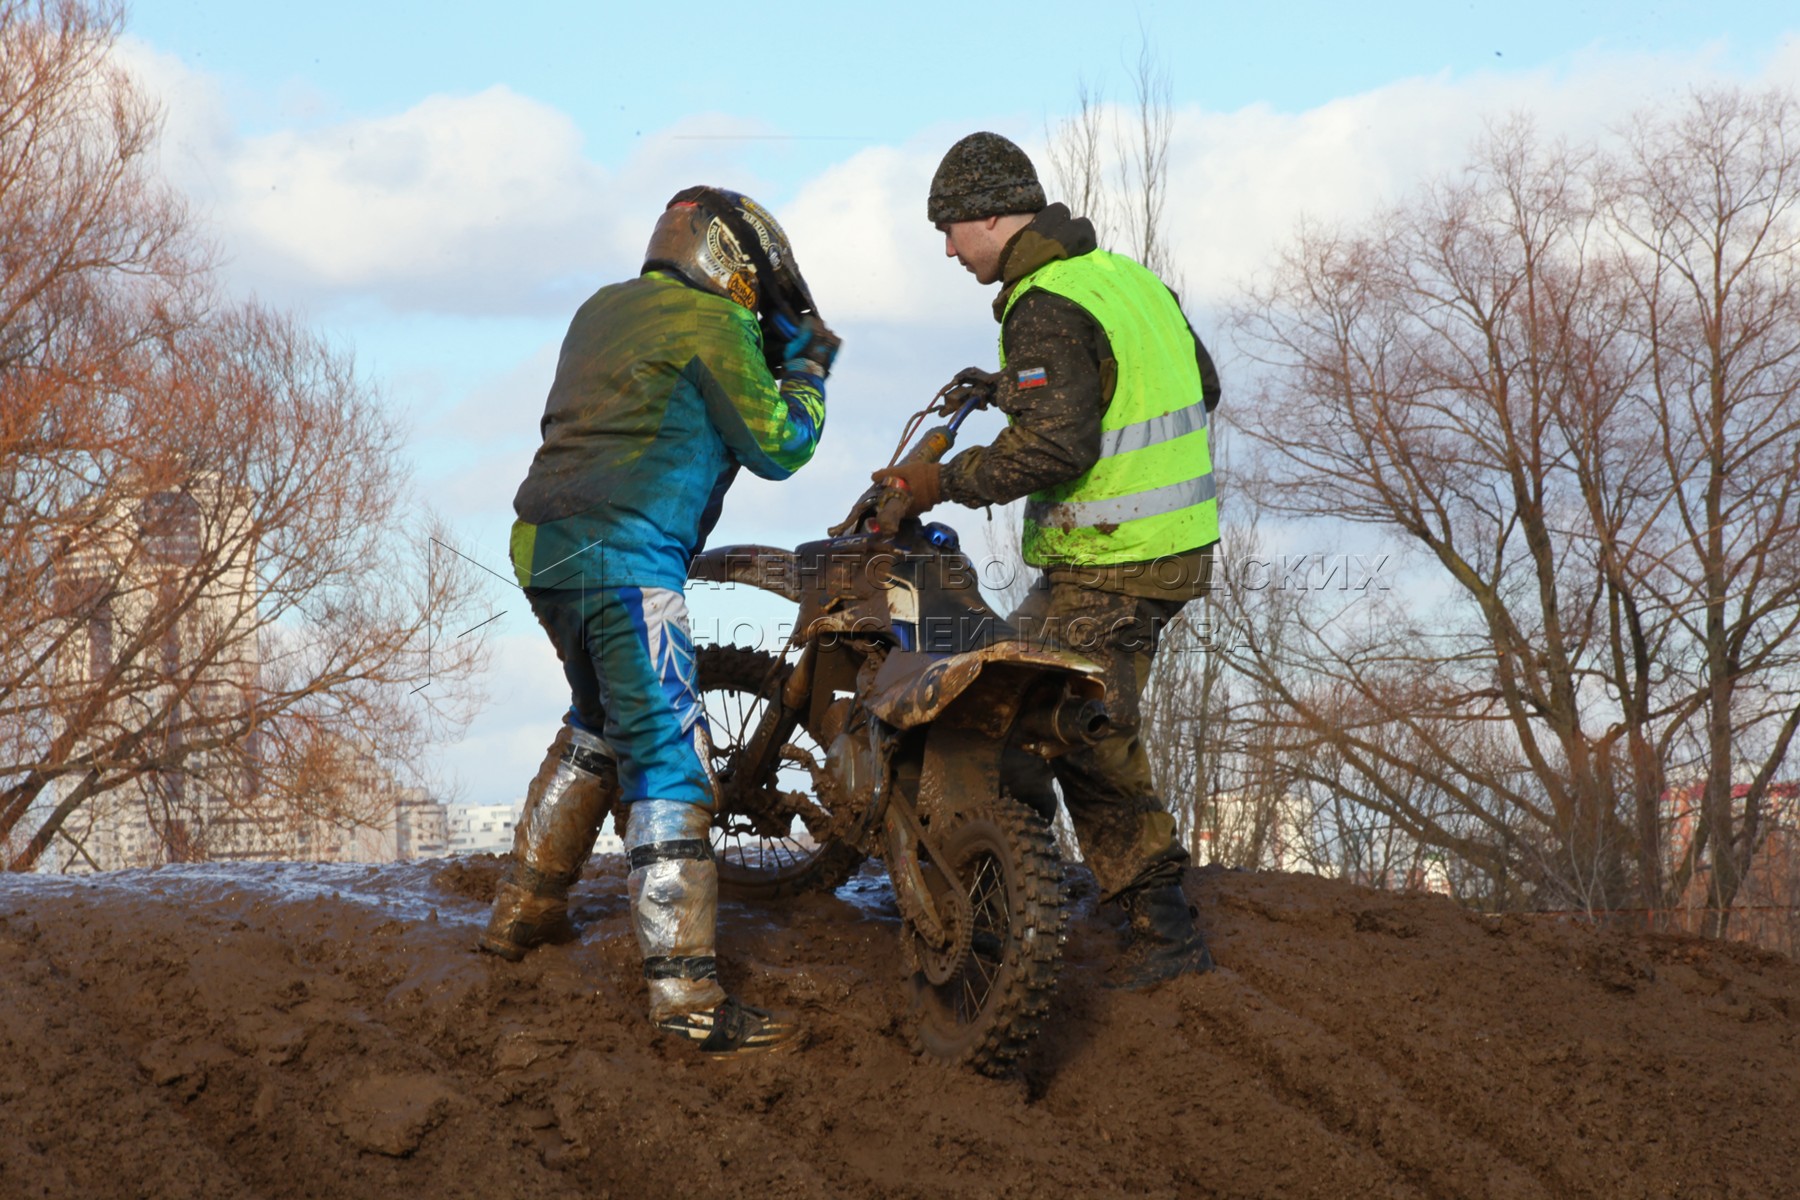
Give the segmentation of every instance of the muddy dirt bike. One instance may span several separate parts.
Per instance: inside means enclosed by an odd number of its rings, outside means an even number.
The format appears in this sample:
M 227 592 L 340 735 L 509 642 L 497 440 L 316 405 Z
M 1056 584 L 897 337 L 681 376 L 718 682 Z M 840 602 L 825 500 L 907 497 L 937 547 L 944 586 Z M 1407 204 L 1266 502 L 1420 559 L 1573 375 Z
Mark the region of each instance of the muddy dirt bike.
M 721 885 L 727 893 L 756 900 L 837 887 L 870 855 L 884 860 L 899 912 L 918 1051 L 992 1074 L 1006 1070 L 1027 1049 L 1047 1011 L 1060 966 L 1064 921 L 1061 866 L 1047 822 L 1054 816 L 1007 794 L 1002 763 L 1014 754 L 1052 757 L 1098 740 L 1107 726 L 1098 667 L 1078 654 L 1029 642 L 981 600 L 976 571 L 948 526 L 905 518 L 906 494 L 879 483 L 864 493 L 829 537 L 788 550 L 763 546 L 724 546 L 696 556 L 689 573 L 693 580 L 752 584 L 799 604 L 793 635 L 782 655 L 735 646 L 705 646 L 698 653 L 698 682 L 708 715 L 720 799 L 713 838 Z M 954 383 L 938 394 L 953 418 L 922 437 L 904 461 L 938 461 L 982 396 Z M 901 446 L 930 411 L 915 415 Z

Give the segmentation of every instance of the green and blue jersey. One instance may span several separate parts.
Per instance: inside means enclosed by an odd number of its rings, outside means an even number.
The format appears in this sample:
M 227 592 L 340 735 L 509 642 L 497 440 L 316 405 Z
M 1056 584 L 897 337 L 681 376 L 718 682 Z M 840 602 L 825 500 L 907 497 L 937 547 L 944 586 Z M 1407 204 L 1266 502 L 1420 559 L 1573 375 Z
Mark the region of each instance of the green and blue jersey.
M 565 337 L 541 425 L 543 441 L 516 496 L 511 554 L 521 585 L 534 588 L 648 587 L 683 588 L 690 558 L 703 544 L 739 466 L 768 479 L 785 479 L 812 458 L 826 417 L 822 380 L 809 374 L 785 371 L 779 383 L 767 366 L 759 327 L 752 313 L 729 299 L 691 286 L 672 275 L 656 271 L 597 291 L 577 312 Z

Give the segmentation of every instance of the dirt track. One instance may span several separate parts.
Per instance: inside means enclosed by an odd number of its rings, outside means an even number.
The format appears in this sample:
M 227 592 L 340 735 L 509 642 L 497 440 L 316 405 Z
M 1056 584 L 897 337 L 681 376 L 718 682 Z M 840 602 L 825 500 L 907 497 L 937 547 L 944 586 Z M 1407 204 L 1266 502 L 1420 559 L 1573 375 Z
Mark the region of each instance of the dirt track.
M 468 951 L 498 864 L 482 857 L 461 863 L 365 867 L 178 868 L 77 881 L 0 877 L 0 1196 L 67 1197 L 1082 1196 L 1771 1197 L 1800 1195 L 1800 965 L 1747 949 L 1465 914 L 1441 899 L 1383 894 L 1311 877 L 1204 872 L 1189 877 L 1225 969 L 1139 997 L 1097 987 L 1118 927 L 1082 875 L 1059 1012 L 1040 1059 L 1022 1080 L 985 1080 L 915 1061 L 907 1047 L 892 909 L 878 877 L 770 911 L 724 906 L 725 979 L 753 1001 L 800 1010 L 814 1033 L 804 1053 L 743 1064 L 706 1063 L 649 1037 L 617 860 L 604 861 L 577 892 L 585 939 L 512 966 Z

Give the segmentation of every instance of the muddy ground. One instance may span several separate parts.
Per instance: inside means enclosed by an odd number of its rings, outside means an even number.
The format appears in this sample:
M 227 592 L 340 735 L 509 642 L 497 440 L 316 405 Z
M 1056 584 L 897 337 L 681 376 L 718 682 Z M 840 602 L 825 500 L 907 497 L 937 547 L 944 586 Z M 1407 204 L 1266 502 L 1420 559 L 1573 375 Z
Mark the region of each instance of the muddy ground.
M 1223 969 L 1137 997 L 1098 986 L 1120 926 L 1079 872 L 1064 988 L 1042 1054 L 1021 1078 L 991 1081 L 918 1061 L 909 1051 L 892 905 L 879 876 L 864 874 L 840 892 L 764 909 L 723 907 L 725 981 L 753 1001 L 798 1009 L 813 1032 L 803 1053 L 740 1063 L 710 1063 L 650 1037 L 617 860 L 605 860 L 577 890 L 584 940 L 509 965 L 470 951 L 498 865 L 478 857 L 445 865 L 184 867 L 79 880 L 0 877 L 0 1197 L 607 1197 L 756 1196 L 1778 1197 L 1800 1195 L 1800 966 L 1741 946 L 1616 934 L 1528 918 L 1482 919 L 1437 898 L 1379 893 L 1312 877 L 1203 871 L 1189 876 Z

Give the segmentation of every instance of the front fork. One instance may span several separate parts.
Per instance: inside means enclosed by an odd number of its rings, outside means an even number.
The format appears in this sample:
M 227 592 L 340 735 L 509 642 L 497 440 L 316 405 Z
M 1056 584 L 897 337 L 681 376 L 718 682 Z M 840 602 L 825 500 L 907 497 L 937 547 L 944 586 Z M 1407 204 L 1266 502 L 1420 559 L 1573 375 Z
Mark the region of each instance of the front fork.
M 893 787 L 893 771 L 889 772 L 883 815 L 884 855 L 902 915 L 931 950 L 944 950 L 955 944 L 959 930 L 967 930 L 971 918 L 968 881 L 961 878 L 958 868 L 940 849 L 940 840 L 971 808 L 999 798 L 1002 743 L 975 730 L 934 725 L 926 731 L 916 799 Z

